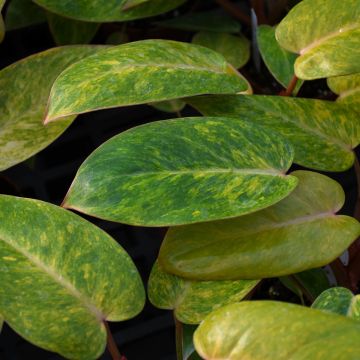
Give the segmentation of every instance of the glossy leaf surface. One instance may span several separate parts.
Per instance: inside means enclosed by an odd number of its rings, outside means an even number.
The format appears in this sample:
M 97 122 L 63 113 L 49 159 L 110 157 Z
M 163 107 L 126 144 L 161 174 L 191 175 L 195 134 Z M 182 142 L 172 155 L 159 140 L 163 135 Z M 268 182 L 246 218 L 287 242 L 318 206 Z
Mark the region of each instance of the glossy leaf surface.
M 312 305 L 313 308 L 329 312 L 351 317 L 355 319 L 360 320 L 360 295 L 354 296 L 352 292 L 346 288 L 338 287 L 334 287 L 336 288 L 331 288 L 325 291 L 321 294 L 319 296 Z
M 340 96 L 336 100 L 344 103 L 360 103 L 360 73 L 343 76 L 328 78 L 327 83 L 330 89 L 334 92 Z
M 62 17 L 58 15 L 51 13 L 47 13 L 47 17 L 49 25 L 50 30 L 57 45 L 80 44 L 87 44 L 92 40 L 96 33 L 99 27 L 99 24 L 74 20 Z
M 360 54 L 360 4 L 358 0 L 303 0 L 291 10 L 278 26 L 276 32 L 276 37 L 282 47 L 290 51 L 297 53 L 301 55 L 295 62 L 295 71 L 297 76 L 302 79 L 315 79 L 325 77 L 352 74 L 350 73 L 360 72 L 360 64 L 359 60 Z
M 227 33 L 205 32 L 199 32 L 192 38 L 192 43 L 204 46 L 213 50 L 223 55 L 227 61 L 231 64 L 236 68 L 240 68 L 245 65 L 248 61 L 250 57 L 250 44 L 246 37 L 242 35 L 238 36 L 232 35 Z
M 126 21 L 154 16 L 174 9 L 184 3 L 187 0 L 155 0 L 145 1 L 141 4 L 139 3 L 135 6 L 129 7 L 127 6 L 128 0 L 68 0 L 64 1 L 52 0 L 34 0 L 34 2 L 43 7 L 49 11 L 65 17 L 86 21 L 101 22 L 105 22 Z
M 275 35 L 275 28 L 267 25 L 260 25 L 257 29 L 257 41 L 260 53 L 267 68 L 277 81 L 286 89 L 294 75 L 294 65 L 297 55 L 290 52 L 282 48 L 276 40 Z M 299 80 L 296 87 L 293 94 L 297 94 L 303 82 Z
M 294 162 L 309 168 L 326 171 L 344 171 L 351 167 L 354 161 L 353 149 L 360 143 L 360 124 L 358 120 L 358 114 L 353 110 L 329 101 L 272 96 L 255 96 L 216 96 L 196 97 L 186 100 L 203 114 L 209 116 L 235 116 L 253 123 L 257 123 L 279 133 L 291 143 L 295 150 Z
M 183 323 L 188 324 L 199 324 L 209 313 L 218 308 L 228 304 L 241 301 L 258 283 L 258 280 L 217 281 L 194 281 L 188 280 L 169 274 L 162 270 L 158 263 L 155 264 L 150 275 L 148 287 L 148 295 L 150 300 L 153 305 L 161 309 L 174 310 L 176 318 Z
M 0 170 L 8 168 L 29 158 L 47 146 L 65 131 L 75 117 L 71 117 L 45 127 L 42 122 L 46 109 L 47 101 L 53 81 L 66 67 L 86 56 L 90 55 L 102 48 L 93 46 L 75 46 L 71 47 L 55 48 L 31 56 L 13 64 L 0 71 L 0 145 L 1 149 L 0 162 Z
M 238 33 L 241 29 L 240 23 L 235 20 L 231 17 L 225 13 L 220 12 L 216 11 L 209 11 L 205 12 L 192 13 L 159 22 L 156 23 L 156 24 L 164 27 L 190 31 L 202 31 L 215 32 Z
M 102 320 L 117 321 L 129 319 L 140 312 L 144 304 L 144 290 L 138 273 L 132 261 L 125 251 L 108 235 L 100 229 L 76 215 L 56 206 L 40 201 L 1 195 L 0 200 L 0 262 L 1 276 L 0 299 L 0 312 L 8 324 L 18 333 L 29 341 L 45 349 L 60 353 L 64 357 L 74 359 L 97 359 L 103 351 L 106 343 L 106 332 Z
M 65 200 L 64 206 L 101 218 L 134 225 L 157 226 L 176 225 L 230 217 L 255 211 L 279 201 L 293 190 L 297 183 L 297 178 L 284 175 L 292 161 L 292 148 L 275 134 L 257 126 L 236 120 L 225 118 L 206 118 L 202 117 L 161 121 L 134 128 L 115 136 L 93 152 L 80 168 Z
M 190 44 L 166 40 L 145 40 L 112 47 L 71 66 L 60 75 L 55 82 L 50 95 L 49 108 L 46 121 L 51 121 L 64 116 L 91 111 L 104 108 L 139 104 L 207 93 L 235 93 L 248 91 L 248 84 L 245 79 L 230 66 L 221 55 L 209 49 Z
M 234 279 L 258 279 L 286 275 L 325 265 L 337 258 L 360 234 L 360 225 L 357 220 L 348 216 L 334 215 L 343 205 L 345 197 L 341 186 L 333 180 L 321 174 L 305 171 L 295 171 L 291 175 L 298 178 L 299 184 L 291 194 L 277 204 L 255 213 L 228 220 L 170 228 L 160 250 L 159 260 L 165 271 L 187 278 L 207 280 Z
M 194 339 L 195 348 L 204 359 L 219 359 L 236 360 L 240 359 L 253 360 L 307 360 L 311 359 L 328 360 L 356 360 L 360 352 L 360 323 L 351 319 L 337 315 L 324 313 L 320 311 L 293 304 L 270 301 L 248 301 L 237 304 L 231 304 L 215 311 L 205 319 L 195 332 Z
M 11 0 L 7 8 L 5 19 L 6 26 L 7 30 L 14 30 L 33 25 L 41 23 L 46 22 L 46 16 L 44 11 L 30 0 Z

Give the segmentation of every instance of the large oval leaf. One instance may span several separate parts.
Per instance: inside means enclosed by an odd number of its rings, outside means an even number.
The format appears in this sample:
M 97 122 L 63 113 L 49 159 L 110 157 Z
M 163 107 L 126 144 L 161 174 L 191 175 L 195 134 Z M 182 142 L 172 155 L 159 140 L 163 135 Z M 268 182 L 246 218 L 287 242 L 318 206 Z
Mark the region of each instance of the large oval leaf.
M 135 6 L 128 6 L 128 0 L 76 0 L 76 2 L 72 0 L 68 1 L 48 0 L 34 0 L 34 2 L 51 12 L 58 14 L 62 16 L 85 21 L 103 22 L 126 21 L 153 16 L 169 11 L 183 4 L 187 0 L 153 0 L 139 3 Z
M 245 65 L 248 61 L 250 57 L 250 44 L 247 38 L 243 35 L 237 36 L 225 33 L 207 32 L 199 32 L 192 38 L 192 43 L 204 46 L 218 52 L 224 56 L 226 60 L 236 68 L 240 68 Z
M 360 103 L 360 72 L 355 74 L 347 75 L 344 76 L 334 77 L 327 79 L 327 83 L 332 91 L 339 95 L 337 101 L 349 104 L 350 103 Z
M 27 159 L 47 146 L 66 130 L 74 118 L 73 116 L 46 127 L 42 125 L 42 120 L 46 111 L 47 102 L 52 84 L 61 71 L 73 63 L 102 49 L 104 47 L 88 46 L 71 46 L 69 47 L 55 48 L 31 56 L 11 65 L 0 71 L 0 145 L 1 149 L 0 164 L 0 170 L 8 168 L 22 161 Z
M 294 75 L 294 65 L 297 55 L 294 54 L 282 48 L 276 40 L 275 35 L 275 28 L 267 25 L 260 25 L 257 29 L 257 41 L 260 53 L 267 68 L 274 77 L 283 87 L 287 88 Z M 294 95 L 298 92 L 303 83 L 303 82 L 299 80 L 294 90 Z
M 166 40 L 145 40 L 113 47 L 75 64 L 62 73 L 55 82 L 51 92 L 48 112 L 46 122 L 68 115 L 86 112 L 103 108 L 139 104 L 207 93 L 234 93 L 248 91 L 248 85 L 245 79 L 230 66 L 221 55 L 209 49 L 190 44 Z
M 360 320 L 360 295 L 354 296 L 352 292 L 345 288 L 339 287 L 327 289 L 321 294 L 317 298 L 312 305 L 313 308 L 329 312 L 351 317 L 355 319 Z
M 278 201 L 289 194 L 297 184 L 296 177 L 284 176 L 292 161 L 292 148 L 278 136 L 259 127 L 236 120 L 225 118 L 186 118 L 174 120 L 161 121 L 134 128 L 116 136 L 98 148 L 81 166 L 65 200 L 64 206 L 101 218 L 135 225 L 156 226 L 175 225 L 231 217 L 250 212 L 266 207 Z
M 252 214 L 229 220 L 171 228 L 168 232 L 160 251 L 159 260 L 166 271 L 186 278 L 207 280 L 234 279 L 255 279 L 282 276 L 325 265 L 339 256 L 360 234 L 360 224 L 356 219 L 346 216 L 334 216 L 343 205 L 345 197 L 342 188 L 337 182 L 321 174 L 304 171 L 296 171 L 291 174 L 299 179 L 299 185 L 289 196 L 273 206 Z
M 153 305 L 161 309 L 174 310 L 176 318 L 180 321 L 186 324 L 199 324 L 204 318 L 208 314 L 219 307 L 242 300 L 258 283 L 259 280 L 216 281 L 193 281 L 184 279 L 167 273 L 156 262 L 149 277 L 148 292 L 149 299 Z
M 251 360 L 308 360 L 312 359 L 323 360 L 358 360 L 360 352 L 360 323 L 351 319 L 337 315 L 324 313 L 320 311 L 282 302 L 264 301 L 254 301 L 228 305 L 215 311 L 205 319 L 195 332 L 194 337 L 195 348 L 204 359 Z
M 329 101 L 272 96 L 212 96 L 196 97 L 186 100 L 203 114 L 209 116 L 235 116 L 253 123 L 257 123 L 277 132 L 290 141 L 295 150 L 294 162 L 303 166 L 314 169 L 326 171 L 344 171 L 351 167 L 354 161 L 354 154 L 352 149 L 358 145 L 360 140 L 360 124 L 358 120 L 358 113 L 351 109 Z
M 297 53 L 301 55 L 295 62 L 295 71 L 297 76 L 302 79 L 312 79 L 349 74 L 357 72 L 360 72 L 360 64 L 359 60 L 360 54 L 360 2 L 357 0 L 304 0 L 294 7 L 278 26 L 276 30 L 276 37 L 282 47 L 290 51 Z
M 141 311 L 144 304 L 144 290 L 136 268 L 128 255 L 113 239 L 100 229 L 76 215 L 53 205 L 38 201 L 1 195 L 0 200 L 0 272 L 1 276 L 0 299 L 0 312 L 8 324 L 24 338 L 43 348 L 57 352 L 67 358 L 88 360 L 97 359 L 104 349 L 106 341 L 106 332 L 103 324 L 103 320 L 119 321 L 131 318 Z

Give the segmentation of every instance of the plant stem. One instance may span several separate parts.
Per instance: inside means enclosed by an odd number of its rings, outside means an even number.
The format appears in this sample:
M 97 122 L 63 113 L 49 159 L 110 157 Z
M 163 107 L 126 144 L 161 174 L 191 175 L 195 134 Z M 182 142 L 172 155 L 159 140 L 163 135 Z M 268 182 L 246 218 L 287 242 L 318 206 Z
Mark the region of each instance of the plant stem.
M 115 341 L 110 330 L 108 323 L 104 320 L 104 324 L 107 332 L 107 347 L 110 354 L 113 360 L 127 360 L 126 357 L 121 355 L 118 349 Z
M 244 23 L 249 26 L 251 26 L 251 19 L 248 14 L 243 13 L 239 7 L 234 4 L 229 0 L 215 0 L 221 7 L 231 15 Z
M 294 75 L 289 84 L 286 90 L 279 93 L 280 96 L 291 96 L 296 86 L 298 79 L 296 75 Z
M 183 360 L 183 326 L 181 322 L 177 320 L 177 319 L 174 312 L 175 331 L 176 341 L 176 348 L 177 360 Z

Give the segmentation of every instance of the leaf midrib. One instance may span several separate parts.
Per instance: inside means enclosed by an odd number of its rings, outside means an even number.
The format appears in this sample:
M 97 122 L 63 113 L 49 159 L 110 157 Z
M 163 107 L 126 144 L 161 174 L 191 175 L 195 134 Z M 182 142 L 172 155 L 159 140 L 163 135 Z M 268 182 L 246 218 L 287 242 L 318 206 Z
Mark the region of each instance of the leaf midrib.
M 37 267 L 44 271 L 50 277 L 57 283 L 67 290 L 72 296 L 78 299 L 80 303 L 82 303 L 97 320 L 101 323 L 106 317 L 92 302 L 87 296 L 85 296 L 77 289 L 68 280 L 63 278 L 61 275 L 57 274 L 54 270 L 44 263 L 38 258 L 26 250 L 16 246 L 13 242 L 9 241 L 1 233 L 0 240 L 4 241 L 4 242 L 26 258 Z

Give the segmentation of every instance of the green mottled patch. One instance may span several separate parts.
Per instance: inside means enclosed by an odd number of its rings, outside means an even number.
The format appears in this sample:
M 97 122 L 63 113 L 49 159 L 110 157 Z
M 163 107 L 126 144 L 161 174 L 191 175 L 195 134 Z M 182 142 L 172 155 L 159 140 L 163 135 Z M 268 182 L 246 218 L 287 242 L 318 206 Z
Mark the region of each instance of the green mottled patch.
M 242 35 L 237 36 L 226 33 L 208 32 L 199 32 L 192 38 L 192 43 L 207 47 L 223 55 L 227 61 L 231 64 L 236 68 L 240 68 L 245 65 L 248 61 L 250 57 L 250 43 L 246 37 Z
M 307 80 L 333 76 L 345 75 L 357 72 L 360 72 L 360 2 L 356 0 L 303 0 L 291 10 L 278 26 L 276 30 L 276 37 L 282 47 L 290 51 L 300 54 L 295 63 L 295 73 L 299 78 Z
M 191 13 L 180 16 L 174 18 L 156 22 L 157 25 L 168 28 L 172 28 L 181 30 L 194 31 L 218 32 L 233 33 L 239 33 L 241 29 L 240 23 L 235 20 L 230 16 L 223 12 L 215 11 L 208 11 L 202 12 Z
M 351 317 L 355 319 L 360 320 L 360 295 L 354 296 L 352 292 L 346 288 L 338 287 L 326 289 L 323 293 L 321 293 L 312 305 L 312 309 L 313 308 L 329 312 Z
M 235 116 L 252 123 L 256 123 L 277 132 L 287 139 L 293 146 L 295 150 L 294 163 L 313 169 L 325 171 L 343 171 L 348 169 L 353 165 L 354 159 L 353 149 L 360 143 L 360 123 L 358 119 L 358 113 L 353 109 L 329 101 L 272 96 L 265 96 L 256 95 L 252 96 L 212 96 L 196 97 L 186 100 L 203 114 L 209 116 Z
M 99 27 L 99 23 L 84 22 L 70 19 L 48 12 L 47 17 L 50 30 L 57 45 L 83 44 L 87 44 L 92 40 L 96 33 Z
M 277 204 L 255 213 L 228 220 L 170 228 L 160 250 L 159 260 L 165 271 L 187 278 L 200 280 L 259 279 L 286 275 L 322 266 L 329 263 L 340 255 L 360 234 L 360 223 L 352 217 L 334 214 L 343 206 L 345 196 L 340 184 L 321 174 L 305 171 L 295 171 L 291 175 L 299 179 L 299 185 L 291 194 Z
M 13 64 L 0 71 L 0 145 L 1 149 L 0 162 L 1 171 L 29 158 L 47 146 L 63 133 L 73 120 L 73 116 L 45 127 L 42 122 L 46 109 L 47 101 L 52 83 L 62 70 L 73 63 L 97 51 L 103 47 L 87 46 L 70 46 L 51 49 L 31 56 Z
M 143 1 L 135 0 L 138 4 L 135 6 L 128 6 L 129 0 L 60 0 L 35 0 L 33 1 L 47 10 L 62 16 L 84 21 L 105 22 L 126 21 L 154 16 L 161 14 L 174 9 L 182 4 L 187 0 L 153 0 Z
M 175 99 L 175 100 L 164 101 L 160 102 L 155 102 L 148 105 L 150 105 L 155 108 L 159 110 L 164 112 L 175 113 L 179 113 L 186 105 L 186 104 L 183 100 L 179 99 Z
M 0 298 L 0 312 L 8 324 L 25 339 L 45 349 L 59 353 L 66 358 L 84 360 L 98 359 L 105 347 L 107 335 L 102 320 L 119 321 L 130 319 L 142 310 L 144 303 L 144 290 L 136 268 L 129 256 L 112 238 L 100 229 L 76 215 L 56 206 L 41 201 L 0 195 L 0 273 L 1 277 Z
M 208 93 L 234 93 L 250 91 L 248 82 L 229 65 L 221 55 L 209 49 L 196 45 L 166 40 L 145 40 L 112 47 L 75 64 L 67 69 L 58 77 L 53 86 L 50 96 L 47 122 L 72 114 L 82 113 L 104 108 L 140 104 Z
M 269 359 L 284 360 L 358 360 L 360 352 L 360 325 L 357 321 L 338 315 L 324 313 L 320 311 L 293 304 L 271 301 L 247 301 L 226 306 L 211 313 L 201 324 L 195 332 L 194 337 L 195 348 L 204 359 L 251 360 L 265 360 Z
M 260 53 L 267 68 L 277 81 L 286 89 L 294 75 L 294 65 L 297 55 L 286 50 L 280 46 L 275 37 L 275 28 L 267 25 L 260 25 L 257 29 L 257 41 Z M 295 96 L 304 82 L 299 80 L 294 90 Z
M 30 0 L 11 0 L 7 8 L 5 19 L 6 26 L 7 30 L 14 30 L 37 24 L 41 23 L 46 22 L 46 18 L 45 13 L 40 7 L 35 4 Z
M 339 95 L 337 101 L 348 104 L 356 103 L 360 103 L 360 73 L 343 76 L 328 78 L 327 83 L 330 89 L 334 92 Z
M 156 261 L 150 275 L 148 287 L 148 293 L 149 299 L 154 306 L 162 309 L 173 310 L 177 319 L 182 322 L 188 324 L 199 324 L 207 314 L 220 307 L 235 302 L 239 302 L 258 284 L 259 280 L 216 281 L 194 281 L 188 280 L 166 273 Z
M 161 121 L 133 128 L 114 137 L 95 150 L 80 168 L 65 200 L 64 206 L 94 216 L 113 221 L 136 225 L 153 226 L 177 225 L 231 217 L 255 211 L 277 202 L 289 194 L 297 184 L 297 178 L 284 175 L 292 163 L 292 148 L 276 134 L 255 125 L 227 118 L 184 118 L 173 120 Z

